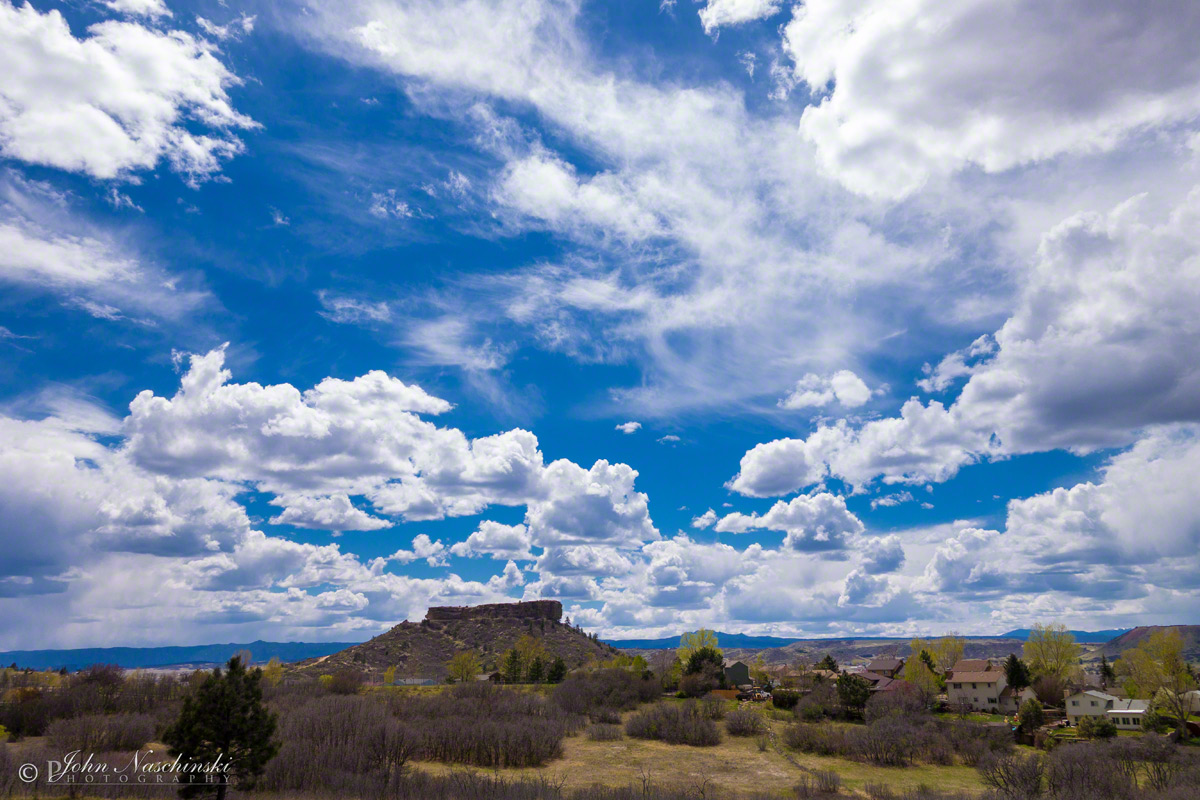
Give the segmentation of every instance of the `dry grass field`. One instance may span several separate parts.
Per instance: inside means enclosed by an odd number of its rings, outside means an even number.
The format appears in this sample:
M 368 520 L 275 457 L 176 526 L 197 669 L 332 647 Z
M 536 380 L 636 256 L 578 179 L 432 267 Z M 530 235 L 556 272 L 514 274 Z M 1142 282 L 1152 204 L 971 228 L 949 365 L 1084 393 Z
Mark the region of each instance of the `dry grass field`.
M 817 756 L 789 751 L 779 740 L 785 723 L 772 720 L 773 743 L 763 752 L 754 737 L 731 737 L 722 729 L 722 743 L 712 747 L 694 747 L 626 737 L 617 741 L 592 741 L 582 734 L 568 738 L 563 742 L 564 757 L 539 768 L 485 770 L 508 778 L 545 777 L 562 781 L 564 788 L 579 788 L 597 784 L 612 786 L 641 785 L 644 776 L 656 784 L 699 788 L 706 784 L 724 793 L 765 793 L 794 797 L 793 788 L 805 770 L 833 770 L 842 778 L 844 796 L 863 796 L 861 788 L 868 783 L 883 783 L 899 791 L 924 785 L 934 789 L 982 793 L 984 788 L 976 770 L 970 767 L 921 765 L 901 768 L 879 767 L 842 758 Z M 416 767 L 436 774 L 465 768 L 422 761 Z

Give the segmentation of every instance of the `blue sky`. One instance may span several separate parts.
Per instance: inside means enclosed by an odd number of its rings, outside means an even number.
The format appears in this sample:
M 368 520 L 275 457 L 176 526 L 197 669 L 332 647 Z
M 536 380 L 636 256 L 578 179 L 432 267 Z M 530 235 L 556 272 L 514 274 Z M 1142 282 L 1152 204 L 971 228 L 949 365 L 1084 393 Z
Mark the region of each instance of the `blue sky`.
M 0 545 L 0 648 L 368 637 L 433 605 L 560 597 L 574 618 L 610 637 L 668 634 L 698 626 L 776 634 L 989 633 L 1052 619 L 1080 629 L 1186 622 L 1198 599 L 1200 420 L 1200 126 L 1200 13 L 1191 5 L 1063 4 L 1054 20 L 1040 4 L 738 0 L 597 3 L 511 0 L 353 2 L 342 6 L 141 0 L 0 3 Z

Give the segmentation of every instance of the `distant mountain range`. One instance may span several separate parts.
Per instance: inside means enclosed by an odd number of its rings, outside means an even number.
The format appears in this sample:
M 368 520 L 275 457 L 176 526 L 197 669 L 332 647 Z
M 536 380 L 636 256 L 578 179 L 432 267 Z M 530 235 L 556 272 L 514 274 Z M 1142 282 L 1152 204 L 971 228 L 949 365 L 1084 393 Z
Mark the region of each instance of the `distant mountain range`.
M 184 665 L 200 665 L 224 663 L 238 651 L 248 650 L 254 663 L 263 663 L 276 656 L 283 662 L 293 662 L 333 654 L 357 644 L 353 642 L 331 642 L 315 643 L 293 642 L 267 642 L 262 640 L 243 644 L 233 643 L 187 646 L 90 648 L 58 650 L 32 650 L 0 652 L 0 667 L 15 663 L 21 668 L 56 669 L 63 667 L 74 670 L 96 664 L 115 664 L 127 669 Z
M 361 644 L 354 642 L 260 642 L 234 643 L 187 646 L 87 648 L 83 649 L 0 651 L 0 667 L 15 663 L 22 668 L 53 669 L 64 667 L 73 670 L 100 663 L 115 664 L 127 669 L 187 665 L 222 664 L 238 651 L 249 650 L 255 663 L 264 663 L 274 656 L 287 663 L 328 656 Z M 823 639 L 777 637 L 717 632 L 718 642 L 723 649 L 750 650 L 781 648 L 801 642 L 819 644 Z M 675 649 L 680 643 L 679 635 L 654 639 L 609 639 L 600 641 L 620 649 L 633 650 Z M 1077 641 L 1091 644 L 1108 642 L 1144 628 L 1095 631 L 1071 631 Z M 967 639 L 1008 639 L 1026 641 L 1031 629 L 1016 629 L 996 636 L 966 636 Z M 893 637 L 851 637 L 828 638 L 823 641 L 880 641 L 907 642 Z M 1200 639 L 1197 626 L 1184 626 L 1189 632 L 1189 652 L 1198 647 L 1191 639 Z M 1112 646 L 1113 655 L 1123 650 L 1123 641 Z
M 1108 642 L 1128 632 L 1133 629 L 1114 629 L 1098 631 L 1070 631 L 1077 642 L 1086 643 L 1103 643 Z M 1004 638 L 1011 638 L 1023 640 L 1028 640 L 1031 629 L 1016 629 L 1000 635 Z
M 801 642 L 812 643 L 821 642 L 822 638 L 789 638 L 716 632 L 719 646 L 725 649 L 756 649 L 779 648 Z M 602 641 L 620 649 L 672 649 L 678 647 L 680 640 L 679 635 L 655 639 L 607 639 Z M 1070 631 L 1077 641 L 1084 643 L 1105 643 L 1127 632 L 1131 629 L 1115 629 L 1100 631 Z M 963 636 L 967 639 L 1011 639 L 1026 641 L 1031 633 L 1030 629 L 1018 629 L 994 636 Z M 858 636 L 826 637 L 828 641 L 907 641 L 907 638 Z

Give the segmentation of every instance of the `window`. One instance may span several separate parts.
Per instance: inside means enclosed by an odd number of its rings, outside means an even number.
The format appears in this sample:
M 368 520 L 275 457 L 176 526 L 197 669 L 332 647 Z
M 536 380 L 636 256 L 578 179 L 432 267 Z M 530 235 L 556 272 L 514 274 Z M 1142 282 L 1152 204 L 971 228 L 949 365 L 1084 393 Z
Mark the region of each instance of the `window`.
M 977 688 L 977 684 L 974 682 L 972 682 L 971 687 L 972 689 L 976 689 Z
M 1090 705 L 1094 708 L 1097 704 L 1095 700 L 1091 700 L 1093 701 L 1090 701 Z
M 995 698 L 988 698 L 987 702 L 994 705 L 997 702 Z
M 1133 724 L 1136 725 L 1140 725 L 1141 721 L 1141 717 L 1134 717 L 1133 720 Z
M 1072 706 L 1076 706 L 1076 708 L 1079 704 L 1079 701 L 1077 700 L 1072 700 L 1071 703 Z

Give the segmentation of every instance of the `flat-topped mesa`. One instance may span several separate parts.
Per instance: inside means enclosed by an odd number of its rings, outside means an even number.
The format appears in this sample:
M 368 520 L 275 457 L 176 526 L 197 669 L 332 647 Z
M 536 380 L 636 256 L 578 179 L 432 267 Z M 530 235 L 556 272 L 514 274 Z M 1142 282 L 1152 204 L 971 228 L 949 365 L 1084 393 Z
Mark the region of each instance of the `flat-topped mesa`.
M 432 607 L 427 610 L 426 619 L 432 621 L 499 618 L 516 619 L 543 619 L 559 621 L 563 613 L 562 603 L 556 600 L 540 600 L 536 601 L 482 605 L 466 607 Z

